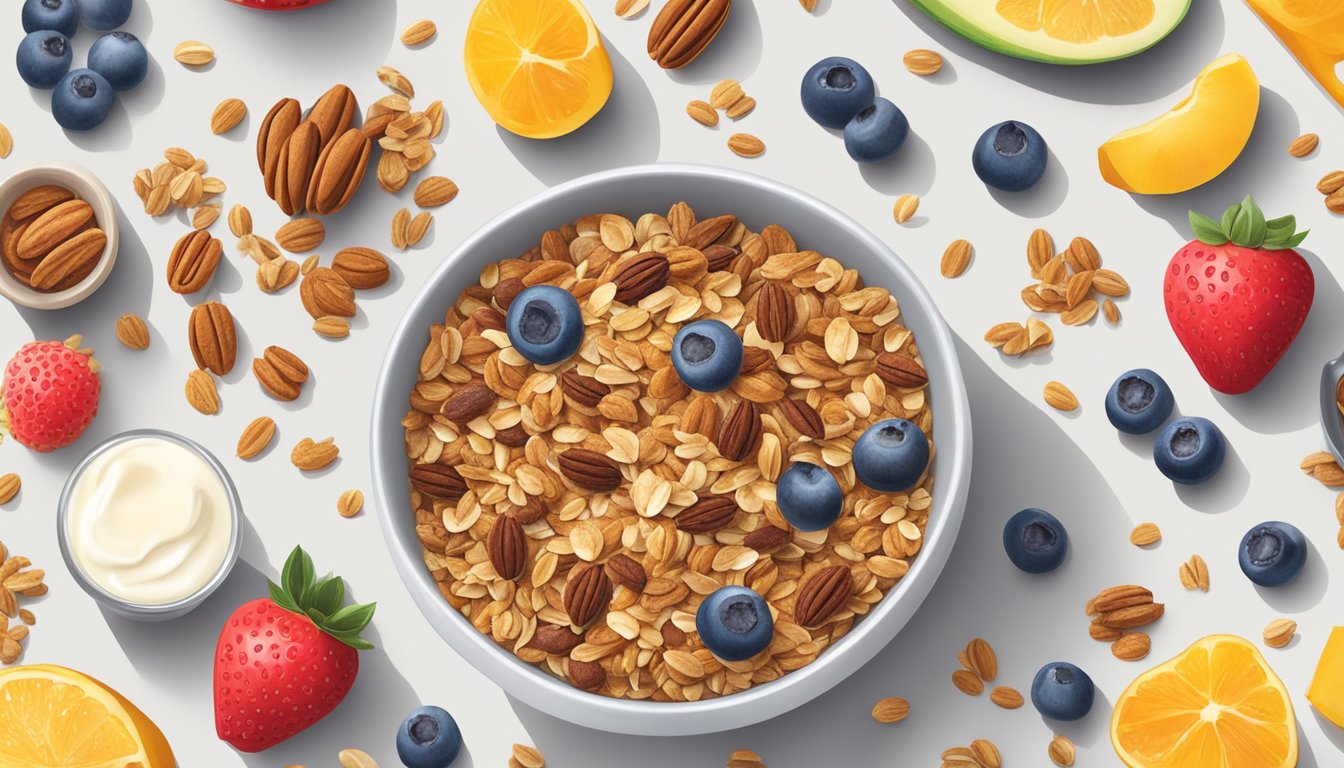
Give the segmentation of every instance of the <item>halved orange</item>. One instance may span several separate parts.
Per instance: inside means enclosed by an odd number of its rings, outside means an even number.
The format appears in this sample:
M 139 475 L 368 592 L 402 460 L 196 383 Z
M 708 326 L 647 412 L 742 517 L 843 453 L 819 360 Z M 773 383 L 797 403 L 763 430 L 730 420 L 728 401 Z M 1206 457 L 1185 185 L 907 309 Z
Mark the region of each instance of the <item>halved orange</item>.
M 1112 717 L 1111 739 L 1118 756 L 1129 768 L 1293 768 L 1298 762 L 1298 736 L 1293 706 L 1282 683 L 1253 644 L 1237 636 L 1217 635 L 1199 640 L 1175 658 L 1139 676 L 1117 700 Z
M 173 752 L 161 731 L 141 711 L 115 691 L 96 680 L 73 670 L 49 665 L 28 665 L 0 671 L 0 764 L 8 768 L 86 768 L 139 765 L 145 768 L 175 768 Z
M 509 131 L 530 138 L 552 138 L 573 132 L 597 114 L 609 98 L 613 83 L 612 65 L 592 18 L 579 0 L 480 0 L 469 22 L 464 53 L 468 80 L 478 100 L 495 121 Z
M 1141 30 L 1153 23 L 1156 13 L 1155 0 L 999 0 L 994 8 L 1000 16 L 1021 29 L 1029 31 L 1043 30 L 1049 37 L 1073 43 L 1088 43 L 1107 37 L 1117 37 Z

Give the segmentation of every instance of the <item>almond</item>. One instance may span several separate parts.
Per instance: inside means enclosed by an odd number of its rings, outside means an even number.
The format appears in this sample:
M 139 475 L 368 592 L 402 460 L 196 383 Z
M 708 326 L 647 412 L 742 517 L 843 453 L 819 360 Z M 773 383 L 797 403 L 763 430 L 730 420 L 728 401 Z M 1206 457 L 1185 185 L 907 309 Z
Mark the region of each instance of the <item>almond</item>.
M 654 20 L 648 36 L 647 49 L 649 56 L 664 69 L 676 69 L 686 66 L 703 52 L 718 34 L 727 20 L 731 9 L 731 0 L 670 0 Z
M 347 205 L 363 181 L 371 150 L 371 141 L 360 130 L 351 128 L 332 141 L 321 154 L 312 173 L 312 182 L 308 192 L 307 209 L 316 214 L 325 215 L 337 212 Z
M 918 210 L 921 200 L 918 195 L 910 194 L 905 194 L 898 197 L 893 207 L 893 216 L 896 223 L 903 224 L 910 220 Z
M 344 317 L 354 317 L 357 311 L 352 287 L 340 274 L 329 268 L 317 267 L 304 277 L 300 284 L 300 297 L 305 310 L 315 319 L 331 316 Z
M 1064 735 L 1056 734 L 1048 746 L 1048 756 L 1053 763 L 1061 768 L 1071 768 L 1074 764 L 1076 757 L 1076 748 L 1072 741 Z
M 998 664 L 996 654 L 992 647 L 986 640 L 976 637 L 967 645 L 966 654 L 970 667 L 983 681 L 990 682 L 997 678 Z
M 189 373 L 185 389 L 186 398 L 189 404 L 200 413 L 207 415 L 213 415 L 218 413 L 220 409 L 220 404 L 214 378 L 208 373 L 203 370 L 197 369 Z
M 227 219 L 228 225 L 231 233 L 236 237 L 240 238 L 253 233 L 253 222 L 249 209 L 241 204 L 235 204 L 230 210 Z
M 168 262 L 167 275 L 169 288 L 178 294 L 192 294 L 203 290 L 212 280 L 222 255 L 222 244 L 205 230 L 194 230 L 178 240 L 173 249 Z
M 719 124 L 719 117 L 718 113 L 708 102 L 701 100 L 691 100 L 686 107 L 686 111 L 689 116 L 698 123 L 707 127 L 713 127 Z
M 11 473 L 0 476 L 0 505 L 6 504 L 13 500 L 18 494 L 21 489 L 21 479 L 19 475 Z
M 0 124 L 0 159 L 8 158 L 13 148 L 13 138 L 11 132 L 4 124 Z
M 103 230 L 94 227 L 76 234 L 58 245 L 43 257 L 29 277 L 29 282 L 34 289 L 41 291 L 53 291 L 65 289 L 79 283 L 88 276 L 102 259 L 107 245 L 107 238 Z
M 765 153 L 765 145 L 759 138 L 751 134 L 737 133 L 728 138 L 728 147 L 733 153 L 746 158 L 755 158 Z
M 210 126 L 212 133 L 216 135 L 221 135 L 231 130 L 240 124 L 247 114 L 246 104 L 242 100 L 235 98 L 227 98 L 218 104 L 212 114 Z
M 291 460 L 295 467 L 303 471 L 318 471 L 325 468 L 339 457 L 339 449 L 332 438 L 327 438 L 321 441 L 314 441 L 310 438 L 303 438 L 291 451 Z
M 200 41 L 190 40 L 178 44 L 173 51 L 173 59 L 186 66 L 195 68 L 206 66 L 214 60 L 214 52 L 210 46 Z
M 564 589 L 562 599 L 564 609 L 575 627 L 585 627 L 607 611 L 612 595 L 612 584 L 605 574 L 602 567 L 596 564 L 582 563 L 572 569 Z
M 1304 158 L 1312 154 L 1317 148 L 1319 144 L 1319 135 L 1314 133 L 1307 133 L 1298 137 L 1291 142 L 1288 148 L 1289 154 L 1295 158 Z
M 572 650 L 583 642 L 583 635 L 579 634 L 567 627 L 554 624 L 539 622 L 534 635 L 528 646 L 549 654 L 566 656 Z
M 1046 404 L 1059 411 L 1070 412 L 1075 410 L 1080 406 L 1077 398 L 1069 388 L 1060 382 L 1056 381 L 1050 381 L 1044 386 L 1043 395 Z
M 254 359 L 252 365 L 253 374 L 264 391 L 273 398 L 284 401 L 292 401 L 297 399 L 310 375 L 309 367 L 296 355 L 278 346 L 269 346 L 264 351 L 262 357 Z
M 757 331 L 764 340 L 774 343 L 787 341 L 796 322 L 797 311 L 794 299 L 780 283 L 771 280 L 763 286 L 758 294 L 756 306 L 756 321 Z
M 407 225 L 406 232 L 406 239 L 405 248 L 413 247 L 421 242 L 427 233 L 433 222 L 433 215 L 427 211 L 422 211 L 413 217 Z
M 609 574 L 613 581 L 636 592 L 642 591 L 648 579 L 643 566 L 627 555 L 622 553 L 618 553 L 607 559 L 606 566 Z
M 193 212 L 191 221 L 193 229 L 207 229 L 217 221 L 221 213 L 221 209 L 220 205 L 214 204 L 199 205 Z
M 943 67 L 943 59 L 941 55 L 934 51 L 926 49 L 915 49 L 906 53 L 903 57 L 903 61 L 908 71 L 919 76 L 929 76 L 937 73 Z
M 300 253 L 312 251 L 319 247 L 325 238 L 325 227 L 321 221 L 310 218 L 296 218 L 281 226 L 276 233 L 276 241 L 281 248 L 292 253 Z
M 1266 645 L 1272 648 L 1283 648 L 1290 644 L 1296 634 L 1297 622 L 1283 617 L 1270 622 L 1263 631 L 1263 638 Z M 0 482 L 4 481 L 0 477 Z
M 491 527 L 486 540 L 488 557 L 499 577 L 507 581 L 513 581 L 522 576 L 528 563 L 527 538 L 521 523 L 513 517 L 502 515 L 497 517 Z
M 951 279 L 961 276 L 969 266 L 973 253 L 973 248 L 970 242 L 960 238 L 948 245 L 943 254 L 940 265 L 940 272 L 943 277 Z
M 726 79 L 718 82 L 711 91 L 709 102 L 712 108 L 724 111 L 745 97 L 745 93 L 740 84 L 736 80 Z
M 29 260 L 40 260 L 57 247 L 73 237 L 90 223 L 94 223 L 94 215 L 92 207 L 83 200 L 76 198 L 54 205 L 43 212 L 30 224 L 17 241 L 17 254 L 19 258 Z
M 1017 709 L 1022 707 L 1025 702 L 1023 695 L 1014 688 L 1006 686 L 999 686 L 990 691 L 990 700 L 999 707 L 1006 709 Z
M 1344 188 L 1344 171 L 1336 170 L 1325 175 L 1318 183 L 1316 189 L 1323 195 L 1328 196 Z M 11 214 L 19 218 L 23 218 L 12 210 L 11 208 Z
M 871 715 L 877 722 L 887 724 L 895 723 L 905 719 L 909 715 L 910 705 L 906 699 L 899 697 L 891 697 L 879 700 L 872 710 Z
M 150 337 L 148 327 L 145 321 L 137 315 L 131 314 L 124 314 L 118 319 L 115 329 L 116 336 L 121 343 L 130 349 L 141 350 L 147 349 L 150 344 Z
M 316 319 L 313 324 L 313 331 L 323 337 L 331 339 L 341 339 L 349 336 L 349 322 L 343 318 L 332 316 L 325 316 Z
M 22 220 L 41 214 L 62 203 L 76 199 L 74 193 L 66 188 L 55 185 L 41 185 L 27 190 L 18 196 L 8 210 L 7 215 L 16 220 Z
M 269 446 L 273 439 L 276 431 L 276 425 L 273 419 L 263 416 L 252 421 L 244 430 L 239 439 L 236 449 L 236 456 L 241 459 L 247 460 L 257 457 Z
M 440 414 L 451 422 L 465 424 L 485 414 L 493 409 L 498 397 L 485 383 L 476 383 L 461 388 L 447 399 L 440 409 Z
M 854 585 L 852 576 L 848 566 L 838 565 L 824 568 L 811 575 L 799 589 L 795 605 L 795 618 L 799 624 L 805 627 L 816 627 L 822 624 L 842 607 L 849 598 Z
M 389 265 L 384 255 L 370 248 L 356 247 L 341 250 L 334 257 L 331 269 L 343 278 L 355 290 L 364 290 L 377 288 L 387 283 L 391 275 Z
M 1155 523 L 1142 523 L 1134 527 L 1130 534 L 1130 542 L 1134 545 L 1140 547 L 1146 547 L 1157 543 L 1161 540 L 1162 536 L 1160 529 Z
M 1112 643 L 1111 648 L 1112 654 L 1118 659 L 1125 661 L 1137 661 L 1146 657 L 1151 649 L 1151 638 L 1144 632 L 1132 632 L 1124 634 Z
M 409 47 L 417 46 L 429 41 L 437 34 L 437 28 L 433 20 L 422 19 L 414 22 L 405 28 L 400 35 L 400 39 L 403 44 Z
M 594 662 L 579 661 L 570 659 L 567 664 L 566 669 L 567 677 L 571 684 L 580 690 L 589 691 L 595 691 L 601 688 L 606 681 L 607 674 L 601 664 Z M 520 762 L 516 761 L 520 765 L 524 765 Z
M 221 303 L 211 301 L 194 307 L 189 317 L 188 338 L 190 349 L 198 368 L 207 370 L 219 376 L 227 375 L 234 367 L 237 350 L 237 338 L 234 320 L 229 309 Z
M 743 541 L 743 545 L 763 553 L 774 550 L 792 541 L 792 535 L 789 531 L 770 525 L 764 525 L 746 535 Z
M 457 184 L 450 179 L 440 176 L 430 176 L 418 183 L 414 191 L 413 200 L 416 205 L 422 208 L 430 208 L 444 205 L 456 198 L 459 191 Z

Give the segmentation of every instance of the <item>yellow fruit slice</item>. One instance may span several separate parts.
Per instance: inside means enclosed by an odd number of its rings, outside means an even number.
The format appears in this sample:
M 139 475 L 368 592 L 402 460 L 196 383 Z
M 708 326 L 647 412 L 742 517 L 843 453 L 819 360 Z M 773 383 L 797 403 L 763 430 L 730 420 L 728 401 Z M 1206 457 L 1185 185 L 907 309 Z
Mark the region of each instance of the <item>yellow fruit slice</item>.
M 1298 762 L 1298 738 L 1293 706 L 1283 685 L 1253 643 L 1231 635 L 1215 635 L 1199 640 L 1175 658 L 1139 676 L 1117 700 L 1112 717 L 1111 737 L 1116 753 L 1129 768 L 1293 768 Z
M 1141 194 L 1172 194 L 1186 191 L 1210 181 L 1229 167 L 1245 148 L 1255 124 L 1260 98 L 1258 79 L 1247 61 L 1235 52 L 1222 57 L 1209 64 L 1196 78 L 1191 94 L 1168 112 L 1148 123 L 1119 133 L 1099 148 L 1099 163 L 1102 176 L 1109 183 L 1126 191 Z
M 1320 714 L 1336 726 L 1344 727 L 1344 627 L 1334 627 L 1323 650 L 1307 694 L 1307 699 Z
M 578 0 L 480 0 L 468 25 L 464 55 L 468 80 L 478 100 L 497 123 L 511 132 L 530 138 L 552 138 L 572 132 L 590 120 L 603 107 L 611 94 L 613 75 L 610 60 L 591 16 Z
M 1090 43 L 1105 37 L 1117 37 L 1133 33 L 1148 27 L 1154 20 L 1157 10 L 1154 0 L 999 0 L 995 8 L 998 14 L 1018 28 L 1028 31 L 1043 30 L 1048 37 L 1073 43 Z
M 96 680 L 69 669 L 47 665 L 28 665 L 0 671 L 0 764 L 8 768 L 121 768 L 139 763 L 146 768 L 175 768 L 174 754 L 162 733 L 142 712 L 115 691 Z

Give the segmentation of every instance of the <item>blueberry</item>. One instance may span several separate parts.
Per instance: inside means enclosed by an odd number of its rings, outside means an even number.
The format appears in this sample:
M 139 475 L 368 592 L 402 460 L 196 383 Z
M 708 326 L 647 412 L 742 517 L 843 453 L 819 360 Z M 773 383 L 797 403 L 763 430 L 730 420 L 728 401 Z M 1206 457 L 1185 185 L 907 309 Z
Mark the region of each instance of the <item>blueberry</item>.
M 1027 508 L 1013 515 L 1005 526 L 1003 534 L 1003 545 L 1009 560 L 1022 571 L 1034 574 L 1042 574 L 1055 570 L 1062 564 L 1068 549 L 1068 536 L 1063 524 L 1055 517 L 1046 511 L 1035 508 Z
M 1249 580 L 1258 585 L 1266 587 L 1278 587 L 1286 585 L 1297 577 L 1306 562 L 1307 544 L 1303 533 L 1293 525 L 1278 521 L 1269 521 L 1252 528 L 1242 539 L 1238 553 L 1240 567 Z
M 887 159 L 896 153 L 905 141 L 909 132 L 909 123 L 905 115 L 897 106 L 887 99 L 877 98 L 875 102 L 859 111 L 844 127 L 844 140 L 846 149 L 851 158 L 860 163 L 876 163 Z
M 21 21 L 24 32 L 45 31 L 58 31 L 67 37 L 72 37 L 76 32 L 79 22 L 79 11 L 75 0 L 26 0 L 21 11 Z
M 701 603 L 696 615 L 696 627 L 702 642 L 716 657 L 730 662 L 747 660 L 765 650 L 771 643 L 773 636 L 773 618 L 765 599 L 752 589 L 742 586 L 725 586 L 716 590 Z
M 1154 446 L 1154 459 L 1158 468 L 1168 479 L 1181 484 L 1198 484 L 1209 479 L 1219 471 L 1225 456 L 1225 440 L 1219 429 L 1207 419 L 1196 417 L 1175 420 L 1159 434 Z
M 831 473 L 824 468 L 807 462 L 796 462 L 778 478 L 776 492 L 776 502 L 781 513 L 792 526 L 803 531 L 818 531 L 829 527 L 837 521 L 843 509 L 844 497 L 839 484 Z
M 506 321 L 507 332 L 512 344 L 529 361 L 541 365 L 558 363 L 569 358 L 578 351 L 584 336 L 584 327 L 578 303 L 572 294 L 560 288 L 547 285 L 536 285 L 523 290 L 510 303 Z
M 1148 369 L 1135 369 L 1123 373 L 1113 384 L 1107 394 L 1105 404 L 1106 414 L 1115 428 L 1129 434 L 1145 434 L 1154 430 L 1166 420 L 1174 408 L 1174 399 L 1171 389 L 1160 375 Z
M 1064 721 L 1076 721 L 1086 716 L 1092 707 L 1095 694 L 1095 685 L 1086 673 L 1075 665 L 1065 662 L 1053 662 L 1041 668 L 1034 678 L 1031 690 L 1031 700 L 1040 714 L 1048 718 Z
M 116 91 L 128 91 L 139 85 L 145 78 L 148 68 L 148 55 L 141 41 L 135 36 L 127 32 L 117 31 L 100 37 L 93 45 L 88 54 L 88 67 L 103 76 Z
M 18 71 L 22 79 L 31 87 L 42 89 L 52 89 L 68 71 L 72 61 L 72 49 L 67 37 L 59 32 L 51 31 L 36 31 L 25 36 L 18 47 L 16 62 Z
M 802 83 L 801 96 L 804 109 L 811 118 L 822 126 L 841 130 L 861 111 L 874 103 L 875 95 L 874 81 L 866 69 L 853 60 L 842 57 L 832 57 L 821 60 L 806 72 Z
M 125 24 L 131 15 L 132 7 L 132 0 L 79 0 L 79 9 L 82 22 L 87 27 L 96 31 L 107 31 L 115 29 Z
M 409 768 L 447 768 L 457 758 L 463 743 L 460 730 L 453 717 L 445 710 L 436 706 L 425 706 L 413 710 L 406 718 L 398 729 L 396 740 L 397 752 L 403 764 Z
M 676 371 L 684 383 L 691 388 L 703 392 L 717 392 L 728 388 L 736 379 L 741 370 L 744 355 L 742 341 L 729 326 L 717 320 L 702 320 L 685 325 L 676 334 L 672 347 L 672 360 Z
M 65 75 L 56 86 L 52 98 L 52 115 L 63 128 L 72 131 L 88 131 L 100 125 L 109 115 L 115 99 L 114 91 L 108 82 L 99 74 L 89 69 L 76 69 Z
M 983 134 L 975 146 L 972 159 L 975 172 L 985 184 L 1004 191 L 1013 192 L 1023 191 L 1036 184 L 1045 172 L 1048 155 L 1045 141 L 1036 130 L 1022 122 L 1008 121 L 992 127 Z
M 853 466 L 858 479 L 874 491 L 892 492 L 907 490 L 917 482 L 929 463 L 930 455 L 927 438 L 918 426 L 906 419 L 888 419 L 869 426 L 855 444 L 852 453 Z

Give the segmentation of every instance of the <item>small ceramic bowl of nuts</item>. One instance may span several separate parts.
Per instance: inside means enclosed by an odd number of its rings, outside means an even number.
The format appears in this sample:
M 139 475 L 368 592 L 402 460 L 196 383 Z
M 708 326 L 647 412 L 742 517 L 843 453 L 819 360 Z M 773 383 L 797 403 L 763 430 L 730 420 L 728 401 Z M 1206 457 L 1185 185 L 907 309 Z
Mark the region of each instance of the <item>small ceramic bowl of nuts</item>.
M 63 163 L 48 163 L 25 168 L 0 183 L 0 294 L 20 306 L 48 310 L 69 307 L 92 295 L 110 275 L 119 249 L 117 209 L 106 187 L 91 171 L 76 165 Z

